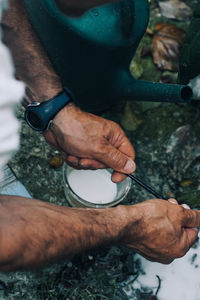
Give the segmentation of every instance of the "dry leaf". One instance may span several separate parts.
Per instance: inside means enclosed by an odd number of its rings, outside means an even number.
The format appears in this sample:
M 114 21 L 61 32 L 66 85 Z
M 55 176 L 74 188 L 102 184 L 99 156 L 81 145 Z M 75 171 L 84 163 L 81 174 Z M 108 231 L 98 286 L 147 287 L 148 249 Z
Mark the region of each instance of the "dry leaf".
M 161 12 L 162 15 L 167 18 L 174 19 L 181 21 L 188 21 L 192 16 L 192 9 L 187 5 L 183 2 L 178 0 L 169 0 L 171 1 L 159 2 L 159 5 Z
M 63 159 L 60 157 L 55 157 L 57 156 L 53 157 L 50 159 L 49 163 L 52 167 L 57 168 L 61 167 L 63 164 Z
M 193 184 L 193 181 L 191 180 L 184 180 L 180 183 L 181 187 L 187 187 Z
M 148 27 L 147 26 L 146 32 L 147 34 L 152 35 L 153 35 L 153 34 L 152 30 Z
M 183 30 L 176 26 L 172 24 L 160 23 L 158 23 L 155 28 L 156 32 L 154 35 L 152 42 L 152 54 L 154 62 L 158 67 L 159 69 L 163 70 L 178 71 L 178 63 L 179 59 L 180 51 L 182 47 L 183 41 L 185 34 Z

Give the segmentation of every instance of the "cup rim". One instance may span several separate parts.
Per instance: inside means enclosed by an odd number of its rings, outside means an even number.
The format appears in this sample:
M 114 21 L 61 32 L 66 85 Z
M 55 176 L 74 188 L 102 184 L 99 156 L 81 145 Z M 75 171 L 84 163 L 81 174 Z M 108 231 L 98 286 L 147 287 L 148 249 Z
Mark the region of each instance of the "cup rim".
M 132 180 L 128 177 L 125 179 L 128 183 L 124 193 L 119 199 L 119 197 L 116 199 L 110 202 L 103 204 L 90 202 L 86 200 L 81 198 L 71 187 L 69 183 L 67 178 L 67 174 L 66 170 L 68 169 L 77 170 L 70 166 L 69 166 L 65 163 L 64 162 L 63 169 L 63 181 L 64 183 L 76 199 L 75 200 L 79 202 L 81 204 L 88 208 L 106 208 L 114 206 L 122 202 L 127 195 L 131 188 Z M 72 206 L 73 204 L 67 197 L 66 192 L 65 195 L 68 201 Z M 107 171 L 111 172 L 111 170 L 112 169 L 108 168 L 104 170 L 109 170 Z

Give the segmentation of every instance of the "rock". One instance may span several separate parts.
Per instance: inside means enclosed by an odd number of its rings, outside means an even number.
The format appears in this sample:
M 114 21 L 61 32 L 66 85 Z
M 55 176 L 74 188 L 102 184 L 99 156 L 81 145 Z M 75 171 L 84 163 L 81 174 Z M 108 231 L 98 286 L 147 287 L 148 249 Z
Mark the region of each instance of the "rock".
M 183 2 L 178 0 L 169 0 L 171 1 L 160 2 L 159 0 L 159 5 L 161 12 L 162 15 L 167 18 L 182 21 L 189 21 L 192 15 L 192 9 L 187 5 Z
M 196 159 L 200 157 L 200 145 L 197 144 L 197 140 L 196 137 L 193 132 L 191 125 L 186 125 L 181 127 L 180 127 L 173 133 L 169 139 L 166 150 L 167 157 L 169 166 L 171 173 L 172 178 L 180 182 L 184 179 L 186 175 L 189 168 Z
M 128 101 L 125 106 L 123 114 L 121 120 L 121 124 L 124 128 L 125 129 L 131 131 L 135 131 L 137 128 L 142 122 L 142 120 L 137 117 L 133 112 L 130 101 L 129 103 Z

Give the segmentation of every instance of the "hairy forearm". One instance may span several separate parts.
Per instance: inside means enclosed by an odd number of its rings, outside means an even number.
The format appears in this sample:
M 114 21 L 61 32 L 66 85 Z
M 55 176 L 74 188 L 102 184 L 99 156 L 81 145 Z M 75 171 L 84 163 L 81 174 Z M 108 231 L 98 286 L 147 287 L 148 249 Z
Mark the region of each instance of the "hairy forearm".
M 45 265 L 56 262 L 60 260 L 68 258 L 75 254 L 100 245 L 105 245 L 119 243 L 122 239 L 123 233 L 126 229 L 126 212 L 122 207 L 97 210 L 98 209 L 82 209 L 63 207 L 58 206 L 36 200 L 10 196 L 0 196 L 0 271 L 10 271 L 28 269 L 40 268 Z
M 34 101 L 43 101 L 53 97 L 59 93 L 62 89 L 62 85 L 60 79 L 55 72 L 49 59 L 30 23 L 26 12 L 23 0 L 9 0 L 9 9 L 5 11 L 2 22 L 3 32 L 3 39 L 5 43 L 11 50 L 15 65 L 16 71 L 16 77 L 26 83 L 28 98 L 29 102 Z

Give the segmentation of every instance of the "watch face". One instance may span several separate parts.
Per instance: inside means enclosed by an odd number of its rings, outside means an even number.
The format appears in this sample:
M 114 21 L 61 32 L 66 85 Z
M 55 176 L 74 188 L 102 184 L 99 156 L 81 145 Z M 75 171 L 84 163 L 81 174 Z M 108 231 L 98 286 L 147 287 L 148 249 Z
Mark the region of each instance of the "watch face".
M 36 130 L 42 130 L 43 125 L 39 115 L 36 112 L 32 111 L 28 111 L 27 109 L 25 116 L 25 118 L 30 127 L 31 127 Z

